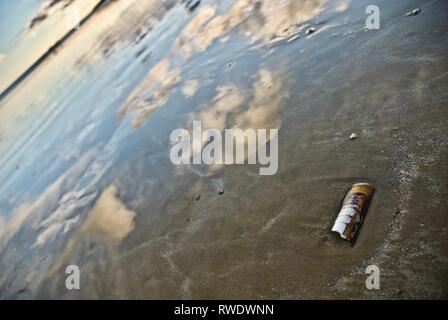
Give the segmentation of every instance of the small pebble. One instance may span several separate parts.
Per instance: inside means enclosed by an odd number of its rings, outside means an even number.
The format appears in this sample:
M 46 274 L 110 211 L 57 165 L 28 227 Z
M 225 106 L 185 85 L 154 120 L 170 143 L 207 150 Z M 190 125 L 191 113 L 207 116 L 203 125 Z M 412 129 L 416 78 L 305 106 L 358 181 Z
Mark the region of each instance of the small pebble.
M 307 29 L 306 32 L 307 35 L 313 34 L 316 30 L 313 26 L 312 28 Z
M 354 139 L 358 138 L 358 135 L 354 133 L 352 133 L 349 138 L 350 140 L 354 140 Z

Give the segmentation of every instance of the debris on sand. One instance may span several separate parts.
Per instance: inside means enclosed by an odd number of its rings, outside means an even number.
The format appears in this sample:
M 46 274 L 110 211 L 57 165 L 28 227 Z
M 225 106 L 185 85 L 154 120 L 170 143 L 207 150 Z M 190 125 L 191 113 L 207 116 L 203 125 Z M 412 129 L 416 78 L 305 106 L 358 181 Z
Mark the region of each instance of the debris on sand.
M 309 35 L 313 34 L 316 30 L 316 28 L 312 27 L 306 30 L 306 34 Z
M 337 233 L 344 239 L 352 242 L 353 244 L 356 239 L 357 233 L 361 226 L 371 199 L 375 190 L 373 186 L 367 183 L 359 183 L 353 185 L 344 198 L 340 211 L 333 227 L 332 231 Z
M 211 182 L 212 185 L 215 189 L 218 195 L 220 195 L 224 194 L 224 184 L 222 180 L 223 179 L 213 179 Z
M 183 0 L 183 4 L 184 3 L 186 8 L 191 12 L 192 12 L 200 5 L 201 1 L 202 0 Z
M 354 140 L 354 139 L 358 138 L 358 135 L 354 133 L 352 133 L 349 138 L 350 140 Z
M 140 49 L 140 50 L 136 52 L 135 57 L 136 58 L 140 57 L 147 49 L 145 45 L 144 47 Z
M 416 8 L 418 9 L 415 9 L 410 12 L 409 12 L 405 15 L 406 17 L 413 16 L 417 15 L 421 13 L 421 9 L 420 8 Z

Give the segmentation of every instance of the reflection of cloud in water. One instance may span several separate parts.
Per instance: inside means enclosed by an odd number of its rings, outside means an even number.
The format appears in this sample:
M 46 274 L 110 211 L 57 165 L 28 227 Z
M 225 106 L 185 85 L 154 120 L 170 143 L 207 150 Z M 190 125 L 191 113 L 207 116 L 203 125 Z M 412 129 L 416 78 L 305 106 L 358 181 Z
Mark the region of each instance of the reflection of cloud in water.
M 92 30 L 98 34 L 93 45 L 94 50 L 89 50 L 79 57 L 77 63 L 78 67 L 92 66 L 102 61 L 106 57 L 128 45 L 137 45 L 145 39 L 150 37 L 154 28 L 174 6 L 177 0 L 155 1 L 128 0 L 124 1 L 117 1 L 108 6 L 106 10 L 101 10 L 95 18 L 102 22 L 90 25 L 96 29 Z M 140 54 L 142 54 L 146 51 L 141 49 Z M 156 40 L 161 42 L 161 37 Z M 100 28 L 101 32 L 95 31 Z
M 189 23 L 176 41 L 175 48 L 180 54 L 186 58 L 190 58 L 193 54 L 203 52 L 217 39 L 225 36 L 230 30 L 240 26 L 242 31 L 251 38 L 251 43 L 260 40 L 267 41 L 282 33 L 286 29 L 291 26 L 303 23 L 319 14 L 324 9 L 324 0 L 314 0 L 292 1 L 276 0 L 270 1 L 248 0 L 238 0 L 225 14 L 215 16 L 216 11 L 216 7 L 211 5 L 207 5 L 201 8 L 199 12 Z
M 176 41 L 175 48 L 185 57 L 190 57 L 194 53 L 205 51 L 215 38 L 216 38 L 223 34 L 223 25 L 210 25 L 207 23 L 215 14 L 216 10 L 215 6 L 209 5 L 205 5 L 191 21 L 190 21 Z
M 278 1 L 263 1 L 259 8 L 259 13 L 262 19 L 261 20 L 253 18 L 249 21 L 249 25 L 250 29 L 253 33 L 253 42 L 259 39 L 270 40 L 276 35 L 292 25 L 295 25 L 303 23 L 318 15 L 324 8 L 325 0 L 318 0 L 286 1 L 276 0 Z
M 198 89 L 198 81 L 193 79 L 192 79 L 185 81 L 185 82 L 181 90 L 181 91 L 186 98 L 194 96 Z
M 82 175 L 90 164 L 96 155 L 96 152 L 92 150 L 83 155 L 70 169 L 63 174 L 44 191 L 36 200 L 31 203 L 25 204 L 19 207 L 16 211 L 12 213 L 11 217 L 7 223 L 6 222 L 1 230 L 0 228 L 0 248 L 2 248 L 16 233 L 22 226 L 27 219 L 31 218 L 35 221 L 39 221 L 43 215 L 51 211 L 57 204 L 62 195 L 73 189 Z M 53 233 L 56 228 L 52 228 Z
M 79 219 L 79 215 L 76 210 L 89 204 L 96 196 L 98 192 L 89 192 L 85 189 L 78 191 L 69 191 L 62 197 L 58 204 L 58 208 L 47 218 L 38 225 L 39 230 L 43 230 L 36 239 L 35 246 L 42 246 L 49 240 L 54 240 L 59 233 L 67 233 L 73 225 L 77 223 Z
M 145 79 L 131 94 L 127 100 L 119 110 L 119 115 L 123 116 L 130 110 L 132 110 L 134 116 L 133 123 L 134 127 L 138 127 L 145 122 L 152 113 L 166 103 L 171 92 L 180 80 L 180 69 L 173 67 L 169 59 L 165 58 L 156 64 L 149 72 Z
M 280 106 L 281 102 L 284 97 L 282 93 L 287 91 L 283 87 L 283 82 L 280 75 L 266 69 L 261 69 L 257 75 L 257 79 L 253 87 L 253 98 L 247 110 L 237 116 L 233 127 L 244 129 L 251 128 L 255 129 L 266 128 L 280 128 L 281 124 L 279 116 Z
M 134 228 L 134 223 L 135 213 L 127 209 L 125 205 L 120 200 L 117 195 L 118 191 L 116 187 L 111 184 L 100 196 L 90 213 L 81 230 L 81 233 L 99 236 L 105 240 L 113 244 L 117 244 L 123 240 Z
M 213 105 L 205 105 L 204 110 L 199 113 L 199 118 L 202 123 L 203 129 L 213 128 L 221 131 L 225 129 L 228 117 L 230 113 L 242 105 L 245 100 L 245 96 L 243 91 L 232 85 L 224 85 L 217 88 L 217 93 L 211 103 Z
M 305 22 L 319 14 L 324 9 L 324 0 L 314 0 L 292 1 L 276 0 L 263 2 L 258 0 L 237 0 L 225 13 L 219 14 L 218 5 L 208 4 L 202 6 L 198 12 L 188 23 L 179 36 L 175 39 L 167 58 L 160 61 L 152 68 L 145 79 L 129 97 L 118 113 L 121 117 L 132 109 L 134 120 L 134 126 L 138 127 L 150 117 L 152 113 L 166 103 L 175 86 L 181 81 L 181 73 L 184 67 L 193 55 L 206 51 L 214 41 L 220 38 L 227 40 L 228 32 L 233 29 L 241 31 L 250 38 L 250 43 L 258 40 L 269 41 L 278 36 L 286 29 L 293 25 L 297 25 Z M 223 123 L 222 117 L 212 115 L 210 111 L 203 115 L 210 123 L 215 119 L 214 127 L 221 128 Z M 198 87 L 187 82 L 182 89 L 184 96 L 191 96 L 197 91 Z M 254 108 L 249 111 L 261 121 L 266 108 Z M 231 106 L 214 106 L 215 110 L 218 114 L 233 106 L 234 101 L 230 101 Z M 231 96 L 229 100 L 239 97 Z
M 46 278 L 50 279 L 65 265 L 67 265 L 69 259 L 74 256 L 78 256 L 80 262 L 87 253 L 83 249 L 86 243 L 93 243 L 99 240 L 103 242 L 107 245 L 113 245 L 108 248 L 114 248 L 134 229 L 136 213 L 126 208 L 118 196 L 118 190 L 114 185 L 110 185 L 102 193 L 89 213 L 86 219 L 78 231 L 72 235 L 61 254 L 56 258 L 51 266 L 46 273 Z
M 285 85 L 282 75 L 279 71 L 273 71 L 266 69 L 259 69 L 256 80 L 251 88 L 239 88 L 232 84 L 229 84 L 217 87 L 217 92 L 210 104 L 205 104 L 198 113 L 192 113 L 186 125 L 192 138 L 192 122 L 195 120 L 201 120 L 202 130 L 211 129 L 217 129 L 222 132 L 226 129 L 278 129 L 281 127 L 280 110 L 282 101 L 289 90 Z M 187 167 L 201 177 L 207 177 L 209 173 L 217 171 L 224 165 L 216 164 L 201 167 L 198 171 L 191 166 Z M 202 144 L 192 144 L 192 153 L 200 153 L 208 141 L 202 141 Z M 180 175 L 185 172 L 181 166 L 176 166 L 176 174 Z M 246 160 L 249 153 L 245 153 Z
M 255 129 L 270 128 L 279 128 L 281 124 L 279 116 L 279 112 L 281 101 L 285 95 L 281 94 L 287 91 L 283 86 L 283 82 L 280 74 L 266 69 L 259 70 L 254 85 L 249 89 L 241 89 L 229 84 L 224 86 L 218 86 L 216 95 L 212 101 L 212 106 L 205 105 L 199 113 L 199 118 L 202 122 L 204 128 L 215 128 L 221 131 L 227 128 L 239 128 L 244 129 L 251 128 Z M 249 96 L 251 100 L 245 104 L 249 107 L 245 110 L 241 108 Z M 229 119 L 234 119 L 230 123 Z
M 351 1 L 352 0 L 341 0 L 340 2 L 335 5 L 334 11 L 337 12 L 345 12 L 348 8 Z

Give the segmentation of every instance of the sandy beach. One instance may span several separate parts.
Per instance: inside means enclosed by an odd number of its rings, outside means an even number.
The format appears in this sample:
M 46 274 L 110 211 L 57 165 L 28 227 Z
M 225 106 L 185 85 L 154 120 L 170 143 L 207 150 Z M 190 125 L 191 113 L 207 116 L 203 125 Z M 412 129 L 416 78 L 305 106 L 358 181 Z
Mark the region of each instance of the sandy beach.
M 370 1 L 321 0 L 271 1 L 203 1 L 191 10 L 179 1 L 128 3 L 113 1 L 89 20 L 0 104 L 0 299 L 388 299 L 448 299 L 448 110 L 448 43 L 447 2 L 440 0 L 375 1 L 381 12 L 380 30 L 365 30 L 366 8 Z M 177 128 L 190 128 L 193 120 L 200 120 L 206 128 L 279 128 L 277 174 L 261 177 L 258 165 L 174 165 L 170 160 L 170 132 Z M 376 190 L 354 247 L 330 232 L 347 189 L 354 183 L 369 182 Z M 78 265 L 81 272 L 81 290 L 66 290 L 66 265 Z M 381 290 L 367 290 L 365 268 L 376 264 L 381 270 Z M 418 7 L 422 12 L 416 15 L 404 16 Z

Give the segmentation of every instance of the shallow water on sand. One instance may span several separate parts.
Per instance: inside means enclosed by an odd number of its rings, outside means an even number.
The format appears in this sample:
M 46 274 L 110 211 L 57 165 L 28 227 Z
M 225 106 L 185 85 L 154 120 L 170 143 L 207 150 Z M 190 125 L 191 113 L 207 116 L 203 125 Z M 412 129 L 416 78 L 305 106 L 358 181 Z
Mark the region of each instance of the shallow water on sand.
M 0 105 L 0 298 L 247 298 L 364 297 L 363 280 L 351 287 L 372 257 L 383 259 L 392 240 L 388 225 L 394 222 L 387 205 L 398 201 L 392 190 L 407 187 L 398 183 L 399 174 L 389 168 L 397 166 L 398 148 L 384 141 L 383 133 L 397 125 L 398 117 L 390 110 L 363 107 L 351 91 L 357 84 L 363 94 L 382 83 L 367 75 L 390 64 L 393 58 L 369 67 L 370 52 L 381 43 L 393 39 L 390 29 L 378 34 L 363 31 L 365 5 L 344 0 L 260 1 L 203 1 L 192 11 L 179 1 L 112 1 L 93 17 L 8 96 Z M 257 166 L 174 166 L 169 159 L 171 130 L 190 127 L 193 120 L 201 120 L 204 128 L 280 128 L 278 175 L 270 177 L 259 176 Z M 361 180 L 374 182 L 379 191 L 370 211 L 371 217 L 354 249 L 328 233 L 346 187 Z M 82 291 L 65 290 L 66 265 L 79 265 L 82 277 Z M 407 6 L 394 4 L 384 14 L 397 33 L 405 29 L 400 17 Z M 345 140 L 353 130 L 360 130 L 372 140 L 352 145 Z M 385 71 L 387 80 L 397 82 L 393 92 L 402 94 L 407 86 L 402 77 Z M 378 88 L 369 101 L 387 100 L 388 88 Z M 444 244 L 436 244 L 433 253 L 442 261 Z M 427 44 L 436 60 L 443 56 L 442 50 Z M 437 69 L 429 62 L 427 78 L 437 76 Z M 446 282 L 428 295 L 445 294 Z M 360 49 L 356 58 L 346 52 Z M 383 294 L 392 297 L 396 289 L 391 289 Z M 439 21 L 438 28 L 445 31 L 446 25 Z M 401 48 L 392 46 L 390 55 Z M 444 159 L 434 154 L 434 162 Z M 313 26 L 317 32 L 306 34 Z M 426 1 L 412 1 L 421 6 Z M 435 118 L 424 118 L 434 124 Z

